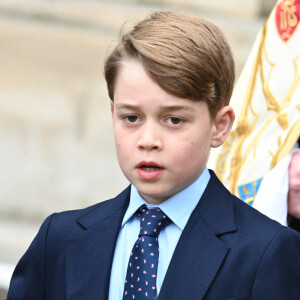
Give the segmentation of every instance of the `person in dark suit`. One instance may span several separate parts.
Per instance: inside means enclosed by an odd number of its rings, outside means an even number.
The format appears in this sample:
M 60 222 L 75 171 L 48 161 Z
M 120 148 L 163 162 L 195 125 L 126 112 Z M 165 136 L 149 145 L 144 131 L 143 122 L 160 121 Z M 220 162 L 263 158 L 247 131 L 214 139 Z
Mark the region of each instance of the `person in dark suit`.
M 295 230 L 300 231 L 300 148 L 300 137 L 297 142 L 298 148 L 292 155 L 289 167 L 289 182 L 288 203 L 288 225 Z
M 91 300 L 144 299 L 177 300 L 189 299 L 220 300 L 248 299 L 257 300 L 295 300 L 300 298 L 300 237 L 298 233 L 266 217 L 231 194 L 206 165 L 211 147 L 218 147 L 225 141 L 234 120 L 234 113 L 229 104 L 234 81 L 234 65 L 230 48 L 221 31 L 209 22 L 194 16 L 169 12 L 157 12 L 135 25 L 132 30 L 122 35 L 118 44 L 105 61 L 105 73 L 110 99 L 118 161 L 123 172 L 130 182 L 130 186 L 115 198 L 84 209 L 53 214 L 46 219 L 35 239 L 16 267 L 10 285 L 7 300 Z

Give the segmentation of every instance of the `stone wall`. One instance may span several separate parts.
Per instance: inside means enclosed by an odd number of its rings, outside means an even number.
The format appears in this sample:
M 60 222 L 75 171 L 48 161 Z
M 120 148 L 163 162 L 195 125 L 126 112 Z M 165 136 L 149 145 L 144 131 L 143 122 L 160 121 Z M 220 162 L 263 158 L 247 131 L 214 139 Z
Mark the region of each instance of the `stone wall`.
M 166 5 L 164 6 L 186 7 L 199 10 L 203 9 L 211 12 L 224 14 L 235 15 L 246 17 L 264 16 L 268 15 L 270 11 L 274 6 L 277 0 L 253 0 L 249 1 L 241 0 L 216 0 L 212 1 L 204 0 L 145 0 L 141 3 L 155 4 Z M 127 2 L 136 3 L 138 4 L 142 2 L 139 0 L 127 0 Z
M 185 6 L 193 1 L 162 0 L 159 7 L 150 0 L 136 6 L 132 0 L 125 3 L 101 1 L 55 1 L 35 0 L 19 1 L 13 0 L 0 3 L 0 66 L 0 217 L 13 218 L 22 218 L 40 221 L 51 212 L 82 207 L 98 202 L 113 196 L 128 184 L 120 170 L 115 155 L 109 101 L 102 72 L 104 58 L 107 50 L 117 37 L 117 32 L 125 20 L 136 20 L 155 9 L 165 9 L 172 4 L 172 9 L 192 12 Z M 212 13 L 206 13 L 204 9 L 192 11 L 211 20 L 224 30 L 233 49 L 239 72 L 263 19 L 252 18 Z M 194 3 L 209 10 L 222 9 L 221 1 L 206 2 L 198 0 Z M 235 1 L 235 9 L 240 11 L 255 1 Z

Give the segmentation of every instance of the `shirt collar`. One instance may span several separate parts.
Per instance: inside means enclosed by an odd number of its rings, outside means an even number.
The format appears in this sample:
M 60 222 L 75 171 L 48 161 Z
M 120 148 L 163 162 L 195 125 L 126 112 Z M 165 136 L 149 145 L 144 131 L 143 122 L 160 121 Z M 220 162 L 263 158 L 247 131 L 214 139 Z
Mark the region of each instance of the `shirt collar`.
M 128 222 L 138 209 L 141 205 L 145 204 L 149 208 L 159 207 L 172 221 L 176 225 L 182 230 L 183 230 L 192 212 L 198 203 L 207 185 L 210 178 L 209 170 L 205 168 L 200 177 L 196 181 L 186 188 L 178 193 L 169 198 L 165 201 L 159 205 L 153 205 L 146 202 L 140 195 L 134 185 L 131 185 L 130 203 L 126 212 L 123 219 L 122 227 Z

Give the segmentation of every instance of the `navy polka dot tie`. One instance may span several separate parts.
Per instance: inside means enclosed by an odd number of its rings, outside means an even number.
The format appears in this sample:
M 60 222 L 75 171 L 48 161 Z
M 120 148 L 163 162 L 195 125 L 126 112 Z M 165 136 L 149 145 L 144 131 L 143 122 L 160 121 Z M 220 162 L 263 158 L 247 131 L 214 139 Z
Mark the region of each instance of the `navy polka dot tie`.
M 140 207 L 137 213 L 141 218 L 139 238 L 134 245 L 130 256 L 125 283 L 123 300 L 132 299 L 140 300 L 143 299 L 156 299 L 156 283 L 157 269 L 159 257 L 158 236 L 161 230 L 170 223 L 170 219 L 158 208 L 149 210 L 145 205 Z

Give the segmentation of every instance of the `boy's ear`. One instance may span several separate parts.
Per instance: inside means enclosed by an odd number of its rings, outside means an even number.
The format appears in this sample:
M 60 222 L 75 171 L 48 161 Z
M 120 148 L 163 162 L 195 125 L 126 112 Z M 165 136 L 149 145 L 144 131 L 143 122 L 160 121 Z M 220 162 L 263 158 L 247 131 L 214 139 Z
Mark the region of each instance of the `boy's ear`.
M 232 127 L 235 117 L 235 115 L 233 109 L 229 106 L 224 106 L 223 108 L 219 110 L 213 122 L 214 122 L 214 130 L 211 143 L 211 147 L 215 148 L 221 146 L 224 142 L 228 135 Z
M 112 100 L 110 102 L 111 108 L 111 112 L 113 115 L 114 109 L 114 104 Z

